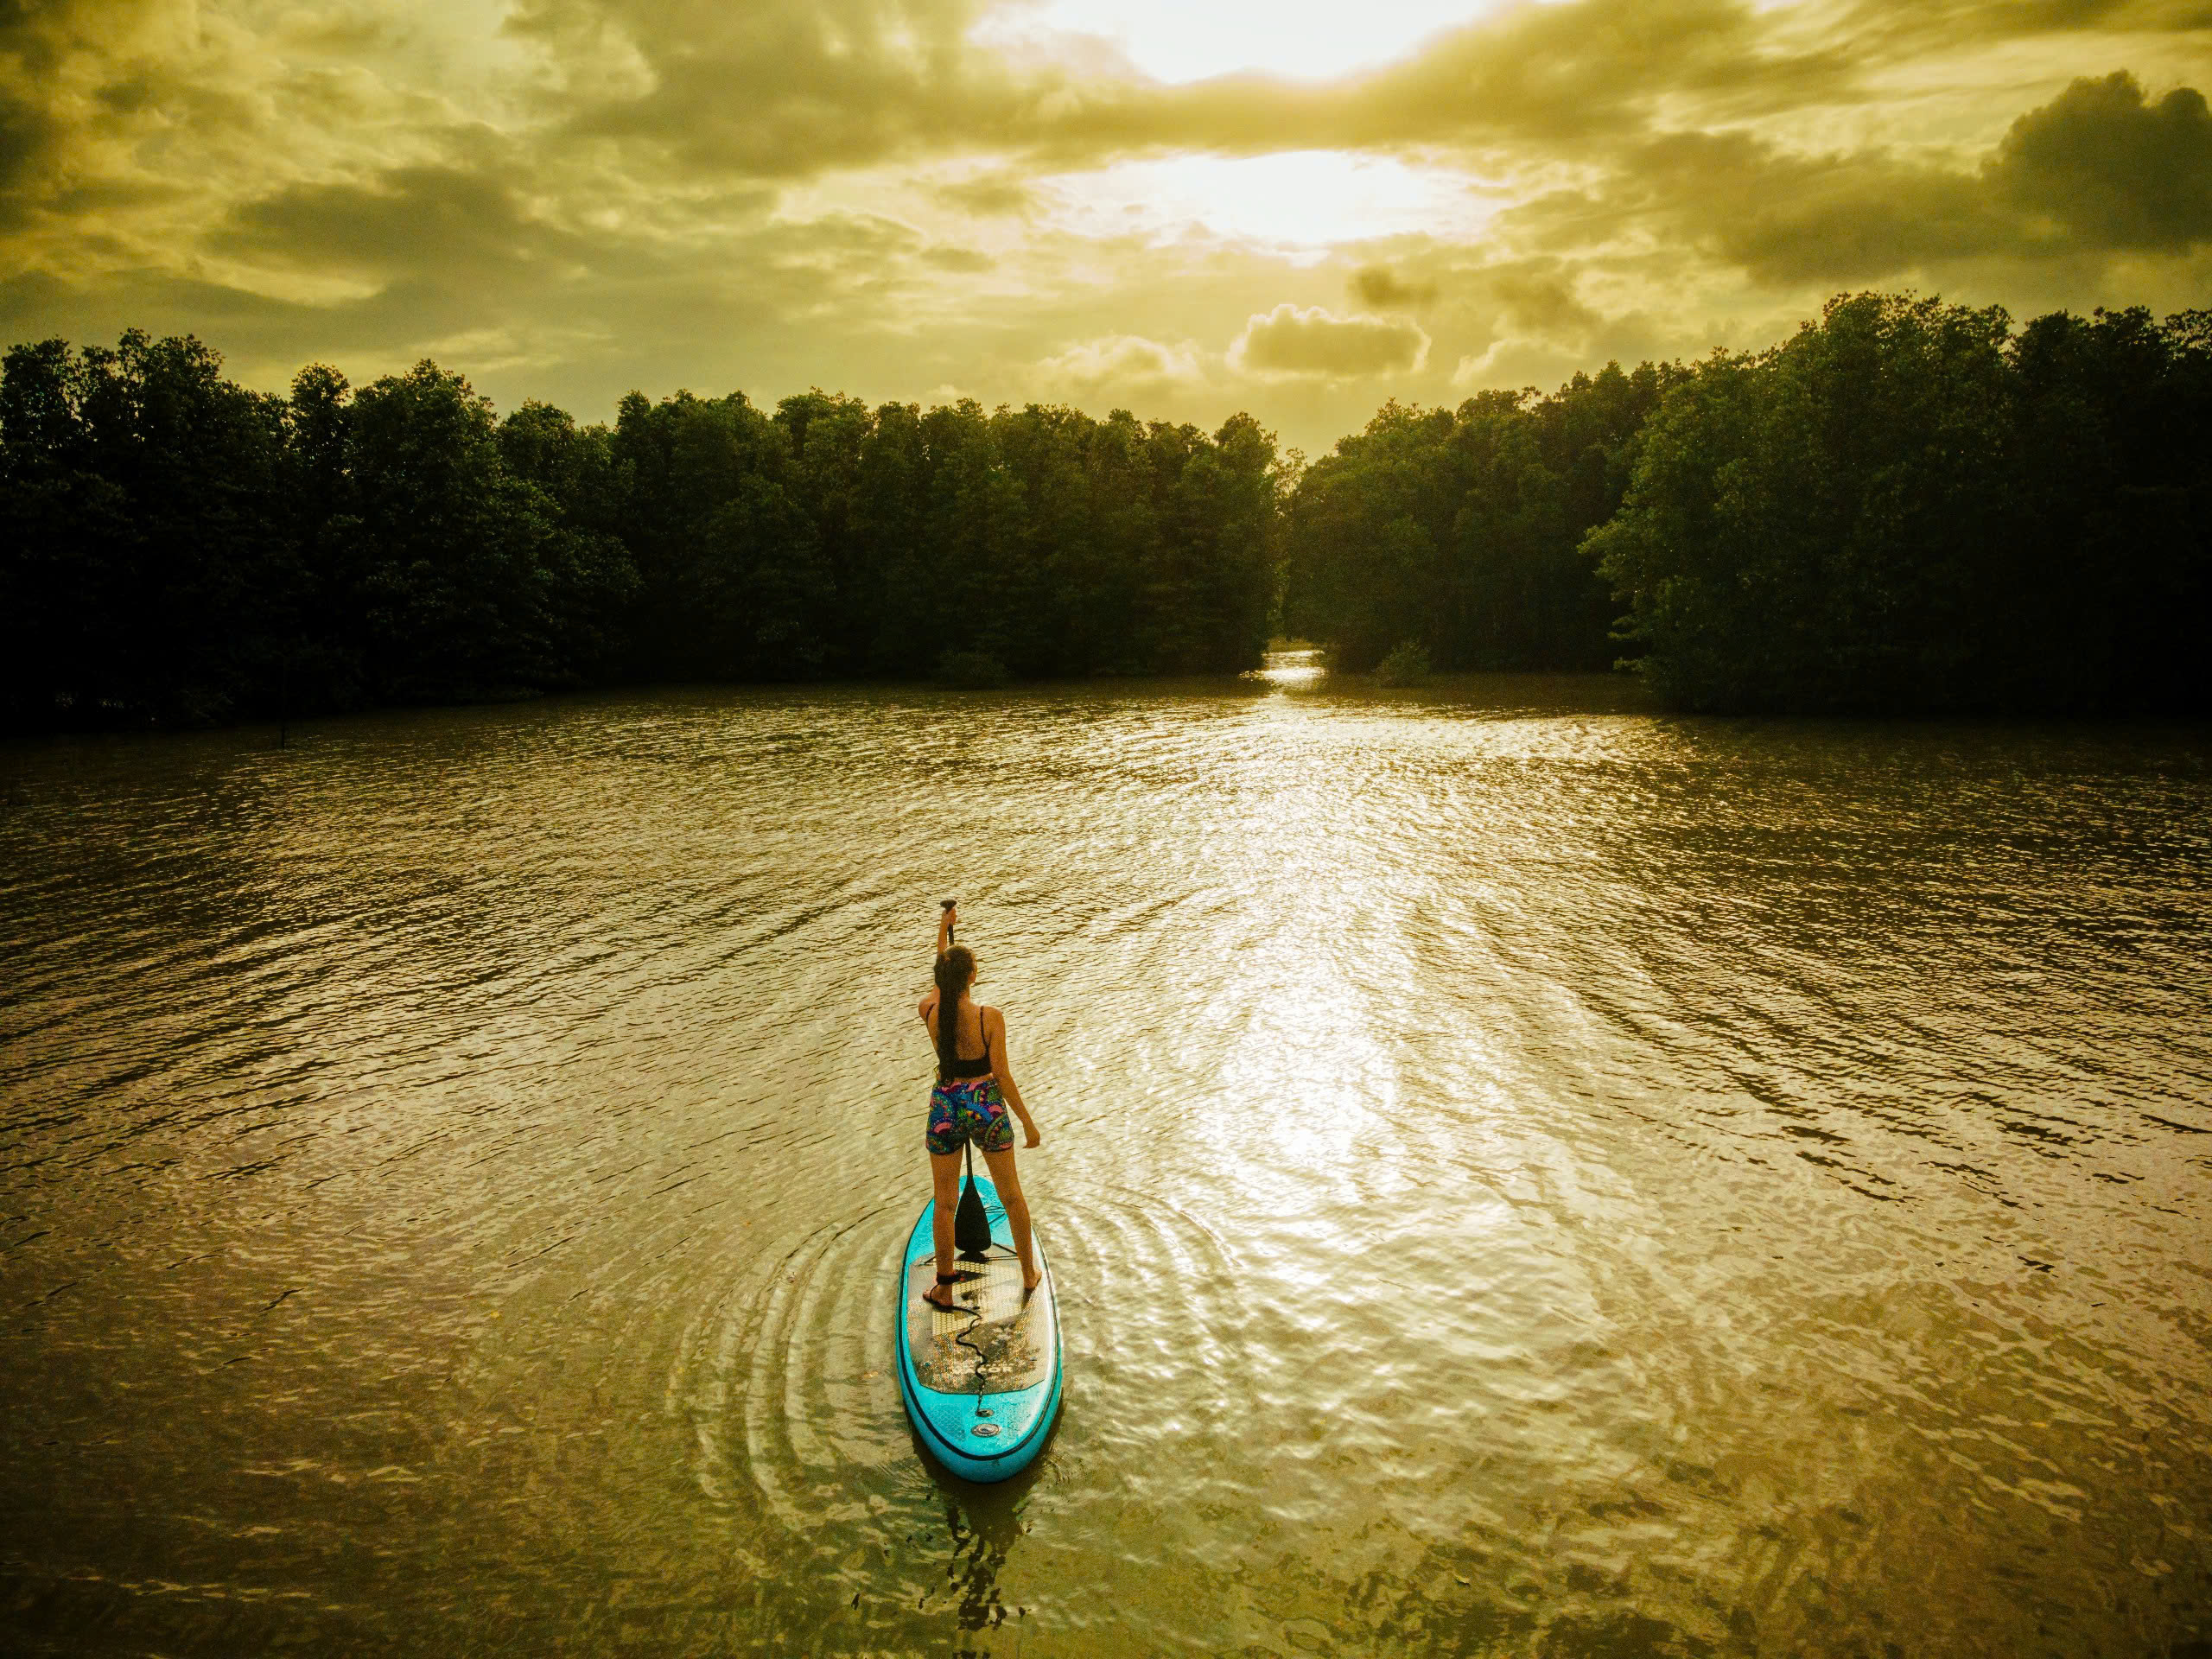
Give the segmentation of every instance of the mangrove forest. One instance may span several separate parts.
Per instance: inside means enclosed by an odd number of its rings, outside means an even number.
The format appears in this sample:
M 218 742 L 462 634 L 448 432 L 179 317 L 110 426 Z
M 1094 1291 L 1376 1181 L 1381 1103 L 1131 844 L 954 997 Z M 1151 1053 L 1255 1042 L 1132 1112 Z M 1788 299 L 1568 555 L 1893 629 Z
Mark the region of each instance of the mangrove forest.
M 1325 642 L 1347 672 L 1411 645 L 1440 670 L 1634 671 L 1672 707 L 1735 711 L 2097 714 L 2202 711 L 2209 702 L 2201 627 L 2212 582 L 2212 312 L 2050 314 L 2019 327 L 2003 311 L 1872 293 L 1845 296 L 1775 347 L 1578 375 L 1558 391 L 1489 390 L 1448 409 L 1390 404 L 1309 465 L 1243 413 L 1215 429 L 1053 406 L 877 405 L 817 390 L 762 410 L 742 394 L 624 397 L 610 425 L 531 401 L 500 416 L 463 377 L 431 363 L 357 387 L 326 365 L 303 368 L 283 397 L 238 385 L 203 342 L 128 332 L 113 348 L 50 340 L 10 349 L 0 378 L 0 721 L 16 731 L 86 725 L 180 725 L 391 704 L 508 698 L 595 684 L 686 680 L 1010 679 L 1236 672 L 1255 667 L 1274 632 Z

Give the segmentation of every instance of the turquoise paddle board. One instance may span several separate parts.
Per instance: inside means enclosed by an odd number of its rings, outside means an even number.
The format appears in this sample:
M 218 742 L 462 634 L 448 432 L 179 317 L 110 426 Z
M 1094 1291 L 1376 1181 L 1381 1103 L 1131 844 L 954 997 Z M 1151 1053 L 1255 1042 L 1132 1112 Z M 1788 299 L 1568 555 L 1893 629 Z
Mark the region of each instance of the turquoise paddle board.
M 1009 1225 L 992 1182 L 978 1176 L 976 1183 L 990 1224 L 994 1246 L 986 1262 L 955 1262 L 963 1280 L 950 1289 L 962 1311 L 951 1313 L 930 1306 L 922 1294 L 934 1283 L 936 1267 L 932 1234 L 933 1201 L 925 1205 L 905 1244 L 899 1273 L 898 1369 L 905 1408 L 928 1452 L 950 1471 L 976 1483 L 1004 1480 L 1033 1463 L 1051 1433 L 1062 1399 L 1062 1345 L 1052 1278 L 1040 1240 L 1036 1253 L 1046 1276 L 1025 1300 Z

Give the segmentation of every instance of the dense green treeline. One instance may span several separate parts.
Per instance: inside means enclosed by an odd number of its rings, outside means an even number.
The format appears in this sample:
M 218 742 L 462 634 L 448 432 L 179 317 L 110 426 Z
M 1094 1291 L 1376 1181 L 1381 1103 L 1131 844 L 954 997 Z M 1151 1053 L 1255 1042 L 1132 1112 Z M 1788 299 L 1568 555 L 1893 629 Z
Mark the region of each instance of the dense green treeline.
M 1640 431 L 1669 388 L 1689 373 L 1677 365 L 1643 365 L 1630 375 L 1612 364 L 1594 378 L 1580 373 L 1554 396 L 1487 391 L 1448 410 L 1385 405 L 1366 429 L 1306 469 L 1286 504 L 1284 624 L 1291 632 L 1331 642 L 1343 667 L 1363 671 L 1404 639 L 1419 640 L 1437 668 L 1605 669 L 1621 652 L 1610 634 L 1620 609 L 1581 543 L 1617 511 L 1626 488 Z
M 625 398 L 613 429 L 577 433 L 554 412 L 518 411 L 537 423 L 537 455 L 517 464 L 563 473 L 583 514 L 610 505 L 643 584 L 620 665 L 626 677 L 921 676 L 950 651 L 981 655 L 1021 676 L 1237 671 L 1257 664 L 1270 621 L 1278 467 L 1273 438 L 1246 415 L 1235 416 L 1211 438 L 1193 427 L 1140 423 L 1123 410 L 1100 423 L 1071 409 L 1033 406 L 987 415 L 974 401 L 924 410 L 814 392 L 785 400 L 769 417 L 736 394 L 721 400 Z
M 2106 712 L 2200 709 L 2212 702 L 2198 632 L 2212 596 L 2212 313 L 2050 315 L 2016 329 L 2002 311 L 1861 294 L 1769 351 L 1578 376 L 1555 393 L 1486 391 L 1448 410 L 1389 405 L 1302 471 L 1244 414 L 1217 431 L 1054 408 L 878 406 L 815 391 L 763 411 L 743 397 L 627 397 L 607 427 L 531 402 L 500 419 L 462 378 L 429 364 L 359 388 L 315 365 L 282 397 L 236 386 L 200 342 L 126 334 L 117 348 L 21 345 L 0 365 L 0 721 L 20 729 L 92 720 L 184 723 L 247 715 L 505 696 L 607 681 L 1238 671 L 1256 663 L 1271 626 L 1325 641 L 1356 671 L 1392 652 L 1441 668 L 1595 669 L 1626 657 L 1674 706 L 1719 709 Z
M 1832 301 L 1820 321 L 1769 351 L 1578 377 L 1554 396 L 1487 392 L 1448 410 L 1384 407 L 1368 428 L 1307 469 L 1284 505 L 1286 626 L 1336 645 L 1345 666 L 1364 669 L 1400 642 L 1415 641 L 1439 667 L 1590 668 L 1626 654 L 1673 707 L 1734 710 L 2112 712 L 2201 709 L 2212 703 L 2201 632 L 2212 595 L 2212 312 L 2185 313 L 2158 326 L 2145 310 L 2041 317 L 2015 331 L 2004 311 L 1866 294 Z
M 21 728 L 93 720 L 184 723 L 251 714 L 509 696 L 608 680 L 928 675 L 948 656 L 1020 676 L 1239 671 L 1258 663 L 1272 615 L 1280 467 L 1272 435 L 1240 414 L 1217 432 L 1039 406 L 988 414 L 972 401 L 928 410 L 810 392 L 766 414 L 743 397 L 626 397 L 613 425 L 579 427 L 567 413 L 532 402 L 499 420 L 462 378 L 429 364 L 357 389 L 321 365 L 302 371 L 287 398 L 238 387 L 202 344 L 132 333 L 113 350 L 51 341 L 14 348 L 0 370 L 0 693 L 7 724 Z
M 1688 708 L 1877 711 L 1996 710 L 2084 713 L 2200 709 L 2212 703 L 2202 635 L 2212 591 L 2212 312 L 2185 313 L 2158 327 L 2144 310 L 2039 317 L 2016 333 L 2002 311 L 1866 295 L 1831 302 L 1820 324 L 1755 357 L 1716 357 L 1669 395 L 1647 428 L 1624 511 L 1590 538 L 1586 549 L 1631 604 L 1630 627 L 1653 683 L 1670 702 Z

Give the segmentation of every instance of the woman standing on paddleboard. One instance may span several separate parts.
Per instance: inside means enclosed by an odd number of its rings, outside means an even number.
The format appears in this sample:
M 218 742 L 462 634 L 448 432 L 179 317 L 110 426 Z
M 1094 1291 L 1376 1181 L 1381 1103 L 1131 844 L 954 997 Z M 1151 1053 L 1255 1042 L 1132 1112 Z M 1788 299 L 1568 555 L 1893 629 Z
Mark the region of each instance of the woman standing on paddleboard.
M 923 1296 L 934 1306 L 953 1309 L 955 1226 L 963 1147 L 971 1144 L 982 1153 L 1012 1230 L 1027 1290 L 1033 1290 L 1043 1277 L 1035 1258 L 1030 1214 L 1017 1176 L 1008 1104 L 1020 1122 L 1028 1149 L 1040 1146 L 1042 1138 L 1023 1102 L 1007 1059 L 1005 1021 L 1001 1011 L 975 1003 L 969 995 L 976 969 L 972 952 L 952 943 L 957 910 L 949 900 L 943 908 L 937 939 L 933 991 L 918 1007 L 937 1051 L 939 1074 L 931 1096 L 926 1135 L 934 1189 L 933 1238 L 936 1253 L 936 1282 Z

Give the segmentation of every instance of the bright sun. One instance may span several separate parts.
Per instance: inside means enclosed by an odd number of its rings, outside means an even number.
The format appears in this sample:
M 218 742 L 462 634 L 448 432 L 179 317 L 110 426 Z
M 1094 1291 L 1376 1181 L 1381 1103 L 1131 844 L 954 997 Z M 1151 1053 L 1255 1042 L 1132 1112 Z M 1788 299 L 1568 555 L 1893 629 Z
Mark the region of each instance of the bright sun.
M 1227 238 L 1313 249 L 1414 232 L 1470 239 L 1477 238 L 1499 204 L 1460 174 L 1334 151 L 1304 151 L 1249 158 L 1188 156 L 1158 162 L 1133 162 L 1054 179 L 1069 228 L 1092 235 L 1136 234 L 1161 238 L 1194 231 Z

